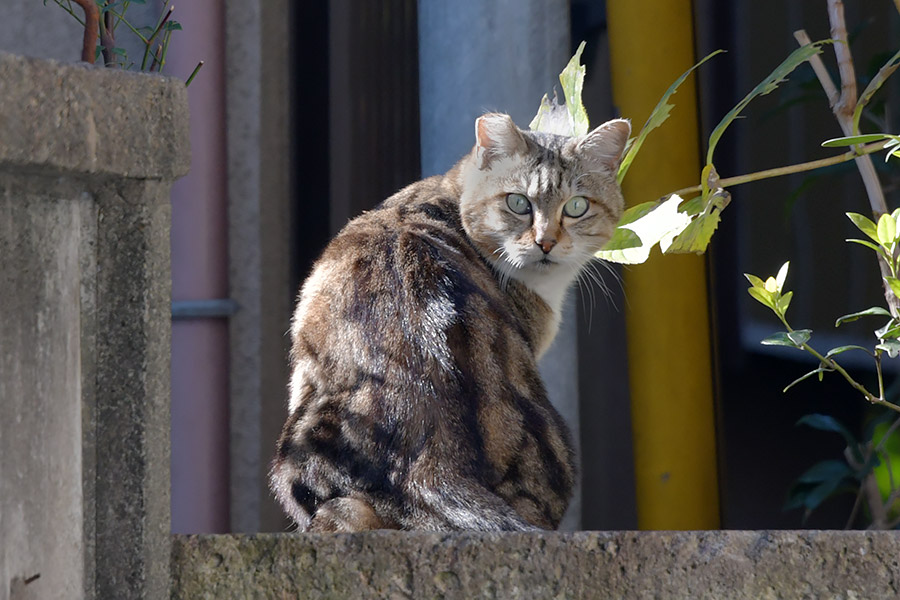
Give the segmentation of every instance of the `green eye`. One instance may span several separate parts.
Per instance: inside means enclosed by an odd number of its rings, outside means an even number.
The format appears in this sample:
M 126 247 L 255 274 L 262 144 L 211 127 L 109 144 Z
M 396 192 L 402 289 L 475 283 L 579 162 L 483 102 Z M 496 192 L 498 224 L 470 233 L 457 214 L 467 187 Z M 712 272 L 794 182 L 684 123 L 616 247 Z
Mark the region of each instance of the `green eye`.
M 580 196 L 576 196 L 569 199 L 563 207 L 563 211 L 566 216 L 573 218 L 577 218 L 583 216 L 587 211 L 589 207 L 589 201 L 584 197 Z
M 507 195 L 506 200 L 507 205 L 510 210 L 515 213 L 521 215 L 529 214 L 531 211 L 531 204 L 527 198 L 527 197 L 521 194 L 513 193 Z

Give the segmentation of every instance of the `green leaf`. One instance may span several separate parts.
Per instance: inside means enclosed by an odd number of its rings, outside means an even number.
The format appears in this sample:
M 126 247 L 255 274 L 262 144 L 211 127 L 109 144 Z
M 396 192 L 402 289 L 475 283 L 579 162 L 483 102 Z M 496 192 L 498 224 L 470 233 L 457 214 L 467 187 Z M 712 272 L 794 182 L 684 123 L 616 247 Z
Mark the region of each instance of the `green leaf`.
M 805 344 L 810 339 L 812 331 L 808 329 L 802 329 L 789 332 L 779 332 L 768 337 L 761 341 L 761 345 L 773 345 L 790 347 L 802 349 L 802 344 Z
M 620 184 L 648 134 L 666 121 L 674 105 L 668 103 L 669 98 L 676 93 L 677 89 L 692 72 L 712 57 L 725 51 L 720 49 L 709 54 L 682 74 L 667 90 L 651 113 L 647 121 L 625 154 L 619 167 L 617 179 Z
M 835 323 L 835 327 L 838 327 L 843 324 L 855 321 L 864 316 L 885 316 L 889 317 L 891 316 L 890 312 L 882 307 L 875 306 L 864 310 L 839 317 Z
M 871 355 L 871 352 L 866 348 L 861 346 L 855 345 L 847 345 L 836 347 L 831 349 L 826 353 L 825 358 L 830 358 L 834 356 L 838 355 L 850 350 L 861 350 Z
M 890 288 L 894 295 L 900 298 L 900 279 L 893 277 L 889 277 L 884 278 L 888 283 Z
M 587 133 L 589 126 L 587 114 L 582 102 L 582 92 L 585 73 L 585 67 L 580 64 L 580 58 L 586 43 L 582 41 L 577 50 L 559 76 L 565 100 L 565 105 L 559 105 L 555 90 L 552 102 L 545 93 L 541 101 L 538 111 L 529 126 L 531 130 L 567 136 L 579 136 Z
M 803 46 L 795 50 L 727 114 L 723 118 L 710 135 L 707 154 L 707 164 L 712 164 L 714 152 L 717 144 L 727 127 L 738 117 L 740 113 L 752 100 L 758 96 L 767 94 L 773 91 L 793 70 L 813 56 L 822 52 L 822 46 L 832 41 L 826 40 Z
M 802 417 L 797 421 L 796 425 L 805 425 L 817 430 L 838 433 L 843 436 L 848 446 L 853 447 L 857 446 L 857 441 L 848 428 L 847 428 L 836 419 L 828 415 L 820 414 L 810 414 Z
M 789 260 L 782 265 L 777 274 L 776 279 L 777 291 L 781 292 L 786 279 L 789 267 Z
M 856 239 L 847 239 L 844 241 L 859 244 L 871 249 L 880 254 L 883 252 L 880 247 L 870 242 L 864 240 Z
M 710 198 L 702 213 L 693 219 L 664 251 L 668 254 L 695 253 L 700 254 L 705 251 L 721 219 L 720 213 L 730 203 L 730 194 L 722 189 L 718 189 Z
M 666 200 L 660 203 L 653 202 L 641 204 L 626 211 L 617 227 L 632 231 L 640 240 L 640 245 L 635 247 L 617 248 L 605 246 L 599 251 L 595 253 L 596 257 L 611 262 L 630 264 L 642 263 L 647 260 L 652 247 L 658 243 L 663 243 L 684 229 L 690 222 L 690 218 L 679 211 L 678 207 L 682 200 L 679 196 L 673 194 Z M 612 239 L 620 243 L 628 238 L 620 236 L 617 241 L 615 233 Z
M 818 507 L 822 502 L 832 495 L 841 483 L 840 479 L 832 479 L 821 483 L 810 491 L 805 500 L 805 507 L 811 511 Z
M 846 215 L 858 229 L 872 240 L 878 242 L 879 240 L 875 223 L 863 215 L 857 213 L 849 212 Z
M 182 25 L 176 21 L 170 20 L 165 23 L 163 30 L 166 31 L 178 31 L 183 30 Z
M 753 287 L 765 289 L 765 282 L 760 278 L 756 276 L 749 274 L 744 273 L 745 278 L 746 277 Z
M 888 247 L 895 241 L 896 231 L 896 223 L 890 214 L 882 214 L 877 224 L 877 235 L 879 243 L 883 246 Z
M 853 474 L 852 470 L 846 462 L 832 459 L 833 460 L 825 460 L 814 465 L 802 474 L 797 480 L 799 483 L 817 483 L 834 479 L 840 480 Z
M 755 299 L 765 306 L 776 311 L 774 295 L 763 287 L 763 288 L 752 287 L 748 289 L 748 293 Z M 765 340 L 760 343 L 766 344 Z
M 830 372 L 833 370 L 828 368 L 823 367 L 819 367 L 805 374 L 792 382 L 783 389 L 783 393 L 787 392 L 791 388 L 802 381 L 811 377 L 815 375 L 818 375 L 821 382 L 822 376 L 825 372 Z
M 898 51 L 882 66 L 860 95 L 855 109 L 853 115 L 852 123 L 854 132 L 859 131 L 859 122 L 864 108 L 887 79 L 900 65 L 900 51 Z
M 900 352 L 900 340 L 894 339 L 890 339 L 876 345 L 876 349 L 883 350 L 881 351 L 887 352 L 890 358 L 896 358 Z
M 776 305 L 775 307 L 777 312 L 784 316 L 790 304 L 792 298 L 793 292 L 789 291 L 784 294 L 779 296 L 776 301 Z
M 879 133 L 877 134 L 866 134 L 833 138 L 822 142 L 821 147 L 845 147 L 860 144 L 875 142 L 887 139 L 887 134 Z
M 900 325 L 892 319 L 884 326 L 873 333 L 881 340 L 897 338 L 900 334 Z

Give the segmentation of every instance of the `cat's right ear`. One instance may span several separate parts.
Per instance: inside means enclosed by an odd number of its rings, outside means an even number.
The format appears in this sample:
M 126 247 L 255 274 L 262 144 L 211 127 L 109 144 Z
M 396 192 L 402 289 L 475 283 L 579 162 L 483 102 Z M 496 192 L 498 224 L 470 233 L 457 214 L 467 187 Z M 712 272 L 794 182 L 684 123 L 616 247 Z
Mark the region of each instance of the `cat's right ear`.
M 508 115 L 497 113 L 489 113 L 477 118 L 475 125 L 476 138 L 475 155 L 479 169 L 489 169 L 493 160 L 499 157 L 516 155 L 527 152 L 527 142 L 519 129 Z

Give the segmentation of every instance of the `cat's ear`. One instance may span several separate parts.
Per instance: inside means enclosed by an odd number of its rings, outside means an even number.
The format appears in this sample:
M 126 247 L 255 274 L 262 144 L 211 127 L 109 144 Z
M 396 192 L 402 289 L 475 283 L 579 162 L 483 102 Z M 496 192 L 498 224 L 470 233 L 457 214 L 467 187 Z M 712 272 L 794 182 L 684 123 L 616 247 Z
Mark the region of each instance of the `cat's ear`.
M 475 125 L 476 138 L 475 155 L 480 169 L 489 168 L 491 163 L 495 158 L 525 153 L 527 149 L 527 142 L 519 129 L 508 115 L 497 113 L 489 113 L 477 118 Z
M 582 159 L 589 163 L 613 173 L 617 171 L 625 150 L 631 131 L 631 123 L 625 119 L 615 119 L 606 122 L 579 139 L 576 144 L 575 151 Z

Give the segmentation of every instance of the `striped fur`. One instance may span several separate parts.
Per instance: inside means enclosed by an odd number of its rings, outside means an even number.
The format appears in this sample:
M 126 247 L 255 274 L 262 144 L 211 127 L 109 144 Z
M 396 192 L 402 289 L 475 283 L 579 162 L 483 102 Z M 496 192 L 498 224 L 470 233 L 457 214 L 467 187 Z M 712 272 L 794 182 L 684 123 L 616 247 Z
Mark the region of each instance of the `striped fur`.
M 293 321 L 289 412 L 271 469 L 271 486 L 278 500 L 302 531 L 351 531 L 382 528 L 433 530 L 523 530 L 556 528 L 567 506 L 574 481 L 574 463 L 567 429 L 549 402 L 535 363 L 556 335 L 563 294 L 594 251 L 608 239 L 623 207 L 614 173 L 630 129 L 625 121 L 613 121 L 578 139 L 519 131 L 506 115 L 486 115 L 477 121 L 475 149 L 448 173 L 417 182 L 349 223 L 324 251 L 302 288 Z M 573 195 L 590 199 L 590 210 L 577 220 L 563 215 L 562 207 Z M 509 193 L 526 194 L 533 208 L 531 215 L 515 215 L 505 203 Z

